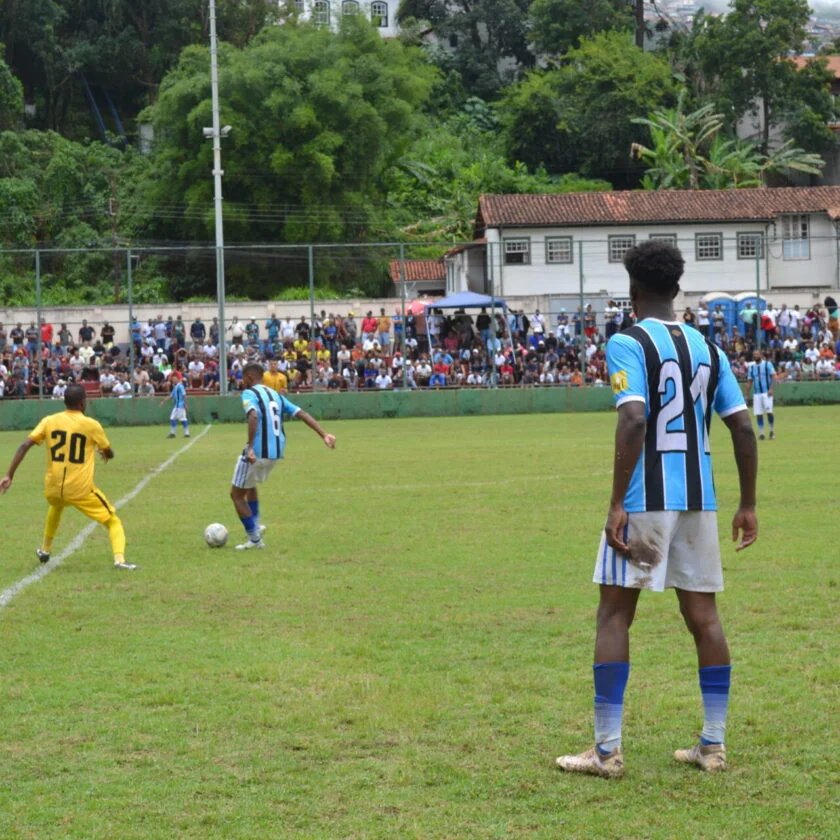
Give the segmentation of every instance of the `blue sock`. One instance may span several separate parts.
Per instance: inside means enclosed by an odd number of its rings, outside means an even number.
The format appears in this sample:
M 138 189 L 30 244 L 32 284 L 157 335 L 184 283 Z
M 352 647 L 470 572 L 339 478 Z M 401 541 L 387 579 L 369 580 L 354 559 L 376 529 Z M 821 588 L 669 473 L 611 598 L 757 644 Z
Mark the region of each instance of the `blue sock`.
M 170 428 L 170 432 L 173 436 L 175 434 L 177 426 L 177 422 L 172 420 Z
M 700 686 L 704 708 L 704 724 L 701 736 L 701 743 L 705 745 L 712 744 L 723 744 L 728 706 L 728 701 L 730 689 L 731 665 L 706 667 L 698 669 Z
M 247 517 L 240 517 L 240 521 L 241 521 L 249 538 L 255 542 L 259 541 L 259 532 L 257 524 L 253 516 Z
M 182 423 L 185 433 L 189 431 L 189 426 L 188 421 L 184 420 L 186 421 L 182 421 Z
M 593 665 L 595 692 L 594 708 L 595 712 L 595 743 L 601 754 L 606 754 L 621 746 L 621 733 L 624 691 L 629 677 L 630 666 L 628 662 L 612 662 Z
M 772 413 L 768 413 L 768 417 L 769 427 L 770 431 L 772 432 L 774 428 L 774 416 Z
M 258 523 L 259 517 L 259 500 L 249 500 L 248 503 L 253 519 Z
M 760 433 L 763 433 L 764 429 L 764 419 L 763 415 L 759 415 L 757 419 L 758 428 Z

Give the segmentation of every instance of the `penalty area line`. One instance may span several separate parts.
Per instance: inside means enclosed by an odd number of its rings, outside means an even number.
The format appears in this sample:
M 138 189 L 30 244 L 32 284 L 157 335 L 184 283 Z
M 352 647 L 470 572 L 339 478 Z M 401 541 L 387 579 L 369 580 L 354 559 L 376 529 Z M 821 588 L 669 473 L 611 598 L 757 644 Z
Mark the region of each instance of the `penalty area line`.
M 82 547 L 87 539 L 96 529 L 99 523 L 91 522 L 80 531 L 61 552 L 48 562 L 0 593 L 0 610 L 4 609 L 17 595 L 29 586 L 41 580 L 59 566 L 69 557 Z M 119 509 L 134 499 L 148 484 L 151 480 L 159 475 L 172 465 L 176 459 L 187 451 L 207 434 L 212 427 L 208 424 L 199 435 L 194 437 L 184 446 L 155 468 L 147 475 L 130 491 L 115 504 L 115 508 Z

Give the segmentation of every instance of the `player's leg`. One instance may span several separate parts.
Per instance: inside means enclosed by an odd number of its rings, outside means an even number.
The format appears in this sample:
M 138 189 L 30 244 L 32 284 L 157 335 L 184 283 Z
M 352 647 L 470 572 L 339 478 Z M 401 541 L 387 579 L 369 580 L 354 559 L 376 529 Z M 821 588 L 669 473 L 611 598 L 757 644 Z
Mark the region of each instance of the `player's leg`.
M 672 544 L 667 584 L 675 588 L 684 620 L 693 637 L 697 651 L 699 680 L 704 709 L 704 726 L 700 741 L 693 748 L 675 751 L 674 757 L 679 761 L 695 764 L 710 772 L 725 769 L 726 759 L 724 740 L 731 670 L 728 646 L 716 606 L 716 593 L 723 590 L 723 582 L 716 512 L 681 512 L 679 528 Z
M 765 394 L 765 409 L 767 416 L 769 428 L 769 437 L 771 440 L 775 439 L 773 403 L 774 397 Z
M 170 430 L 168 436 L 170 438 L 175 438 L 176 434 L 177 424 L 177 409 L 173 408 L 170 414 Z
M 678 761 L 695 764 L 710 773 L 726 769 L 725 732 L 730 689 L 731 667 L 728 646 L 717 610 L 715 593 L 686 591 L 677 589 L 680 609 L 697 648 L 699 681 L 704 710 L 704 721 L 702 733 L 698 744 L 691 748 L 676 751 L 674 756 Z
M 264 548 L 264 544 L 261 539 L 258 521 L 254 517 L 248 498 L 249 491 L 255 489 L 257 464 L 250 464 L 244 453 L 238 460 L 234 470 L 230 494 L 231 499 L 248 538 L 247 542 L 237 545 L 238 550 Z
M 753 412 L 757 422 L 759 433 L 759 439 L 764 439 L 764 412 L 763 395 L 757 394 L 753 394 Z
M 137 568 L 136 564 L 127 563 L 125 559 L 126 539 L 123 525 L 114 508 L 100 490 L 94 488 L 88 496 L 83 499 L 69 502 L 87 517 L 103 525 L 107 529 L 112 551 L 114 569 L 133 570 Z
M 41 563 L 45 563 L 49 561 L 52 550 L 53 541 L 57 533 L 63 513 L 64 505 L 59 501 L 48 501 L 48 511 L 46 519 L 42 544 L 40 548 L 36 549 L 36 553 Z

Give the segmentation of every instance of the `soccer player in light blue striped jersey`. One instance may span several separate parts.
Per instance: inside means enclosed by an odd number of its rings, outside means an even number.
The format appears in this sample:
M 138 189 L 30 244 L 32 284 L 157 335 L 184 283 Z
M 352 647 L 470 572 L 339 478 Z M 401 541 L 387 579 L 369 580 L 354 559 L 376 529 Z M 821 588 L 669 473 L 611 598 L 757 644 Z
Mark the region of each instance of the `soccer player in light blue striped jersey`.
M 189 438 L 190 434 L 189 427 L 186 404 L 186 391 L 180 374 L 173 371 L 171 374 L 172 387 L 169 396 L 163 399 L 160 404 L 161 406 L 169 400 L 172 400 L 173 406 L 170 416 L 170 431 L 167 438 L 175 438 L 176 434 L 177 424 L 180 420 L 184 429 L 184 437 Z
M 733 540 L 741 533 L 738 551 L 752 544 L 757 537 L 756 496 L 757 453 L 755 437 L 741 392 L 724 354 L 698 331 L 675 320 L 672 308 L 685 263 L 678 249 L 665 241 L 651 240 L 627 251 L 624 262 L 630 277 L 630 295 L 639 323 L 612 337 L 607 346 L 607 362 L 618 412 L 612 496 L 596 560 L 594 580 L 600 587 L 595 650 L 595 747 L 581 754 L 559 756 L 559 769 L 617 779 L 624 771 L 621 737 L 624 692 L 629 676 L 629 632 L 641 590 L 675 589 L 683 617 L 696 645 L 704 718 L 701 740 L 692 747 L 675 751 L 674 758 L 712 772 L 726 768 L 724 738 L 731 668 L 728 648 L 716 607 L 715 595 L 723 586 L 709 439 L 713 411 L 723 419 L 731 434 L 740 481 L 740 504 L 732 523 Z
M 265 481 L 280 459 L 284 457 L 285 444 L 284 417 L 299 418 L 321 437 L 328 448 L 335 449 L 336 437 L 326 433 L 312 417 L 281 394 L 262 384 L 263 368 L 259 363 L 250 363 L 243 368 L 242 379 L 243 386 L 242 397 L 243 408 L 248 422 L 248 442 L 235 467 L 230 495 L 248 537 L 247 541 L 235 547 L 239 550 L 260 549 L 265 547 L 262 538 L 264 527 L 260 525 L 259 501 L 256 485 Z
M 762 351 L 756 350 L 754 354 L 754 364 L 748 368 L 748 377 L 747 394 L 752 390 L 753 396 L 753 412 L 756 417 L 759 431 L 759 438 L 764 440 L 764 415 L 767 414 L 769 426 L 769 436 L 771 440 L 775 439 L 773 397 L 776 371 L 774 366 Z

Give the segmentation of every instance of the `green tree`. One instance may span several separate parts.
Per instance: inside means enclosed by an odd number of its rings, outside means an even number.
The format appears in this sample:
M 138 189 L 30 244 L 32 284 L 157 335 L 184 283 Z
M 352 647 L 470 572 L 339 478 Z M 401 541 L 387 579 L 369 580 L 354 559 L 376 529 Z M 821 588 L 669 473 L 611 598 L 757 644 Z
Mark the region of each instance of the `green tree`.
M 759 119 L 761 148 L 767 152 L 773 127 L 782 127 L 788 137 L 808 142 L 809 150 L 818 151 L 831 145 L 831 138 L 824 124 L 831 113 L 832 106 L 828 85 L 830 78 L 819 64 L 800 72 L 788 56 L 800 51 L 804 41 L 810 12 L 807 0 L 733 0 L 730 11 L 722 18 L 706 16 L 696 22 L 691 36 L 692 50 L 696 56 L 696 69 L 705 79 L 704 85 L 731 127 L 747 115 Z
M 23 89 L 20 80 L 16 78 L 3 58 L 4 50 L 4 45 L 0 42 L 0 130 L 5 130 L 15 128 L 21 123 L 23 116 Z
M 722 113 L 715 113 L 711 102 L 689 113 L 684 110 L 686 92 L 682 90 L 677 107 L 670 109 L 661 109 L 644 118 L 635 118 L 633 122 L 647 127 L 650 134 L 650 147 L 636 142 L 631 147 L 631 154 L 645 163 L 648 167 L 642 182 L 645 189 L 719 189 L 766 186 L 768 175 L 786 175 L 793 171 L 819 175 L 824 165 L 823 160 L 817 155 L 795 147 L 788 141 L 769 155 L 762 152 L 753 144 L 723 135 L 724 119 Z
M 504 143 L 498 132 L 487 126 L 488 118 L 473 102 L 471 106 L 443 123 L 430 124 L 409 150 L 406 156 L 420 166 L 399 168 L 390 174 L 389 195 L 402 231 L 412 237 L 445 241 L 464 241 L 472 238 L 476 204 L 480 193 L 546 193 L 604 191 L 611 188 L 607 182 L 581 178 L 575 175 L 551 177 L 542 168 L 532 173 L 523 163 L 507 164 Z
M 419 124 L 419 109 L 423 106 L 437 74 L 418 49 L 382 39 L 370 22 L 358 17 L 345 17 L 337 34 L 311 24 L 289 24 L 262 30 L 244 50 L 223 45 L 220 54 L 221 119 L 234 128 L 224 147 L 225 236 L 232 242 L 266 241 L 291 243 L 356 240 L 381 236 L 388 229 L 385 176 L 405 155 Z M 184 197 L 183 217 L 176 225 L 151 217 L 145 229 L 147 236 L 207 240 L 213 232 L 212 147 L 202 136 L 203 127 L 211 125 L 209 57 L 205 48 L 189 47 L 162 84 L 158 101 L 150 110 L 157 138 L 152 175 L 142 201 L 147 207 L 170 204 L 172 194 Z M 300 281 L 301 277 L 278 277 L 274 272 L 270 279 L 275 286 Z
M 534 63 L 534 57 L 529 48 L 528 22 L 527 13 L 532 0 L 484 0 L 477 2 L 470 0 L 402 0 L 397 18 L 403 25 L 421 32 L 432 31 L 442 44 L 430 47 L 430 53 L 437 64 L 445 71 L 452 69 L 458 73 L 467 94 L 487 99 L 495 98 L 503 87 L 514 79 L 522 67 L 531 67 Z M 426 21 L 428 26 L 416 27 L 416 21 Z
M 581 38 L 590 37 L 602 31 L 615 30 L 631 31 L 634 25 L 632 6 L 624 0 L 534 0 L 529 13 L 532 43 L 538 52 L 550 55 L 562 55 L 571 48 L 579 46 Z
M 523 81 L 506 92 L 501 112 L 505 126 L 509 159 L 522 161 L 530 168 L 544 166 L 549 173 L 577 172 L 629 183 L 635 177 L 628 158 L 630 144 L 644 139 L 644 132 L 630 120 L 648 113 L 652 104 L 668 106 L 676 100 L 676 86 L 667 63 L 663 58 L 637 49 L 627 33 L 611 32 L 582 39 L 580 47 L 569 51 L 559 66 L 529 73 Z

